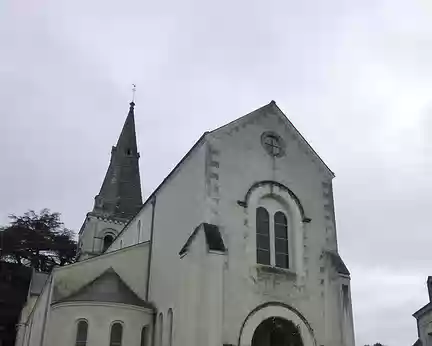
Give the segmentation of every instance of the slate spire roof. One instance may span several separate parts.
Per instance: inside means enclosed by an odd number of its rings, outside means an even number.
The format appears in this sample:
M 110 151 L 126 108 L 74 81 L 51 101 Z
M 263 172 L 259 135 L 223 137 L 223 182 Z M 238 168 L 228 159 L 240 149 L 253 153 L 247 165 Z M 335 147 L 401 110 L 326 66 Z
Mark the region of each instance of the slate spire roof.
M 142 199 L 139 168 L 139 154 L 137 148 L 137 144 L 135 128 L 134 110 L 135 102 L 130 102 L 130 108 L 116 146 L 112 146 L 110 163 L 99 193 L 95 198 L 95 203 L 93 213 L 106 217 L 122 219 L 129 219 L 133 217 L 142 205 Z

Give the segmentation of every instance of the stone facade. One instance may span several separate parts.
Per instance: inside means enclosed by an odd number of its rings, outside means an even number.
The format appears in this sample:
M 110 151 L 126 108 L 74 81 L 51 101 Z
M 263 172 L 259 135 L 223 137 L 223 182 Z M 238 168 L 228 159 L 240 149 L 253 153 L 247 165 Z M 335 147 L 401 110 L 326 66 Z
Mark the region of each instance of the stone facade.
M 231 345 L 246 346 L 291 344 L 309 346 L 354 346 L 354 335 L 349 272 L 338 253 L 332 186 L 333 174 L 273 102 L 219 129 L 204 134 L 137 212 L 126 224 L 111 224 L 115 218 L 104 218 L 91 215 L 87 217 L 80 238 L 87 253 L 103 252 L 101 240 L 108 229 L 113 229 L 116 238 L 103 254 L 53 271 L 32 312 L 22 318 L 27 327 L 23 328 L 20 346 L 55 345 L 61 341 L 59 330 L 64 330 L 66 343 L 75 343 L 79 320 L 88 322 L 87 341 L 93 345 L 108 345 L 113 323 L 121 323 L 123 327 L 122 344 L 139 344 L 142 327 L 147 331 L 142 345 L 167 346 L 214 346 Z M 258 208 L 263 208 L 270 216 L 268 223 L 268 263 L 258 263 Z M 107 270 L 118 276 L 118 285 L 106 279 Z M 30 325 L 38 313 L 45 316 L 36 328 Z M 276 217 L 279 212 L 286 216 L 282 225 Z M 133 294 L 144 304 L 131 303 Z M 281 227 L 285 230 L 281 239 Z

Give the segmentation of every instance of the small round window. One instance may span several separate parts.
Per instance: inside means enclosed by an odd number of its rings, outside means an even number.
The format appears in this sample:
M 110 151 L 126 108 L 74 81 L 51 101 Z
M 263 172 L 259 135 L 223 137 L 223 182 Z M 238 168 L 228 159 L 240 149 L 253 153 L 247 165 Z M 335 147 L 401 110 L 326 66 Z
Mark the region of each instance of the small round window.
M 271 132 L 266 132 L 262 134 L 261 139 L 262 144 L 267 153 L 275 157 L 280 157 L 284 155 L 285 151 L 285 145 L 281 137 L 276 134 L 277 133 Z

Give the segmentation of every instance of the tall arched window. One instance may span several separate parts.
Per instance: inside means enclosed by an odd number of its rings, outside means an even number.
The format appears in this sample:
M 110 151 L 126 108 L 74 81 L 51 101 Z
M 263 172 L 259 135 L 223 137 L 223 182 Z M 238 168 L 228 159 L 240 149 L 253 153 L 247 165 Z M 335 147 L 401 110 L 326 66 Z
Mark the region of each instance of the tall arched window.
M 118 322 L 115 322 L 111 327 L 110 337 L 110 341 L 109 346 L 121 346 L 122 342 L 122 338 L 123 328 L 122 324 Z
M 146 346 L 147 344 L 147 339 L 148 327 L 146 326 L 144 326 L 141 331 L 141 337 L 140 346 Z
M 287 218 L 284 213 L 279 211 L 275 213 L 274 217 L 275 255 L 275 266 L 283 268 L 289 268 L 288 240 L 288 231 Z
M 172 346 L 173 332 L 173 312 L 171 308 L 168 311 L 168 346 Z
M 158 341 L 157 346 L 163 346 L 163 317 L 162 313 L 159 314 L 158 329 Z
M 76 337 L 75 346 L 86 346 L 87 342 L 88 326 L 88 325 L 87 321 L 83 320 L 80 320 L 77 324 L 77 328 Z
M 256 252 L 257 258 L 257 263 L 268 265 L 270 265 L 270 244 L 269 225 L 270 227 L 269 220 L 269 214 L 267 210 L 262 207 L 258 207 L 256 211 L 256 234 L 257 254 Z
M 103 251 L 107 250 L 110 245 L 112 244 L 113 240 L 113 236 L 109 234 L 108 234 L 104 236 L 103 241 Z
M 139 220 L 138 223 L 137 227 L 138 235 L 138 242 L 137 240 L 138 244 L 140 242 L 141 232 L 141 220 Z

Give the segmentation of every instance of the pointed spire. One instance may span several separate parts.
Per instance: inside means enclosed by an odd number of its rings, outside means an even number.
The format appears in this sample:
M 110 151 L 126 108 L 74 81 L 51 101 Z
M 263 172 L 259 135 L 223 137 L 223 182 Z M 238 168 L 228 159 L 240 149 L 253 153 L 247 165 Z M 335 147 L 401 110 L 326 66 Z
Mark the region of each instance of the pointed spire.
M 134 216 L 141 206 L 142 200 L 139 167 L 138 163 L 139 155 L 137 148 L 134 113 L 135 102 L 131 101 L 129 111 L 117 142 L 117 146 L 112 147 L 111 156 L 111 160 L 99 194 L 95 198 L 95 204 L 93 212 L 107 217 L 111 217 L 123 219 L 129 219 Z
M 137 144 L 136 140 L 134 112 L 135 103 L 131 101 L 129 111 L 124 124 L 116 146 L 117 148 L 122 147 L 126 150 L 130 149 L 133 153 L 137 153 Z

